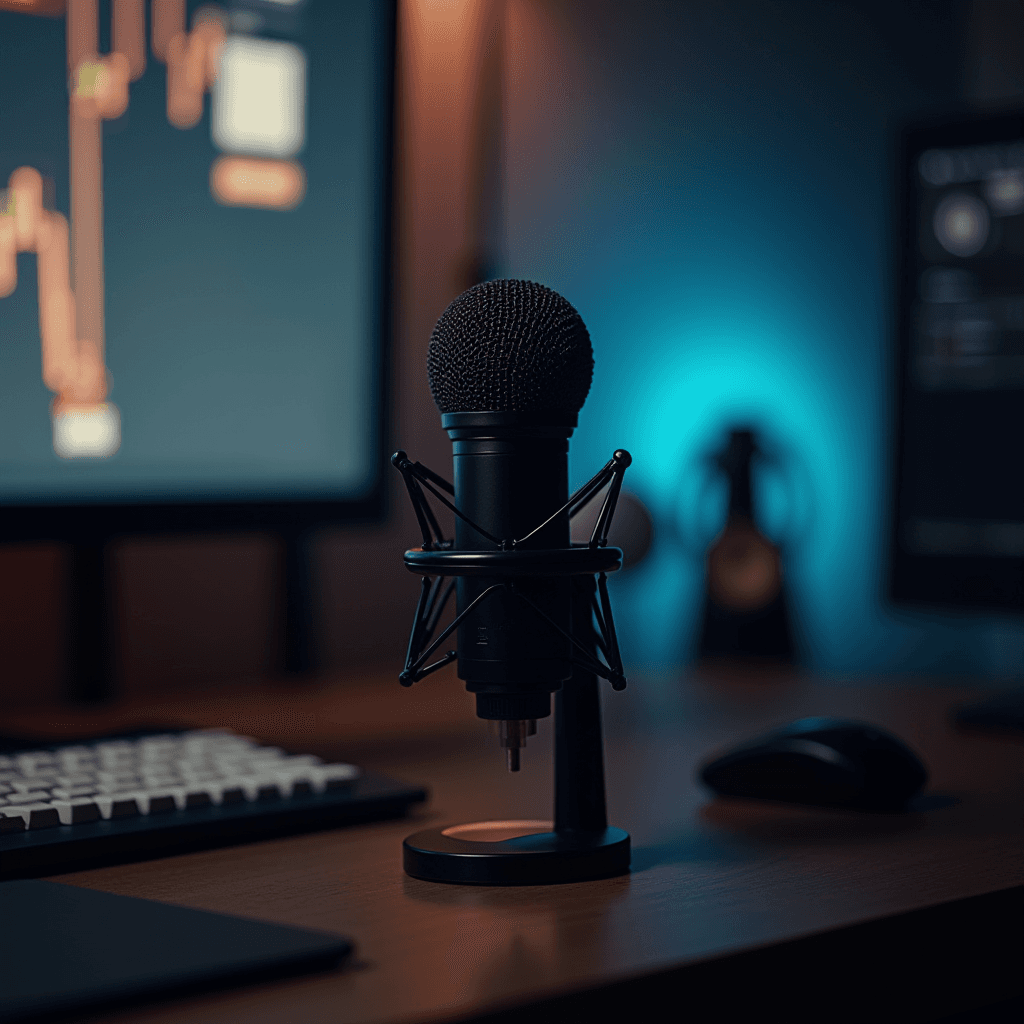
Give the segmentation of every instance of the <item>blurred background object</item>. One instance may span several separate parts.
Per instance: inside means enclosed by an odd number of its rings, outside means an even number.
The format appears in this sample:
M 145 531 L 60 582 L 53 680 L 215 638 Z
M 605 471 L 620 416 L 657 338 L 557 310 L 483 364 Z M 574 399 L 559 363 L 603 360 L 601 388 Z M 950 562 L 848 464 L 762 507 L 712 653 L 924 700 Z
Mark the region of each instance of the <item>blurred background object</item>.
M 890 593 L 896 600 L 972 610 L 1019 611 L 1024 607 L 1024 473 L 1018 470 L 1024 417 L 1024 110 L 1014 113 L 942 121 L 913 128 L 904 134 L 900 168 L 903 247 L 901 273 L 894 524 L 891 544 Z
M 622 571 L 633 569 L 641 563 L 649 552 L 654 539 L 654 528 L 650 513 L 639 497 L 624 488 L 618 495 L 614 518 L 608 536 L 609 545 L 620 548 L 623 552 Z M 596 501 L 579 512 L 572 521 L 572 538 L 574 543 L 588 543 L 591 537 L 601 511 L 601 503 Z
M 753 430 L 742 429 L 730 431 L 728 445 L 715 456 L 714 463 L 728 480 L 728 503 L 724 525 L 707 552 L 705 575 L 705 592 L 697 651 L 700 658 L 765 659 L 791 663 L 795 653 L 784 585 L 782 557 L 779 550 L 759 529 L 753 494 L 753 461 L 760 453 Z
M 893 605 L 886 596 L 896 497 L 899 235 L 897 149 L 900 126 L 953 110 L 966 119 L 1024 107 L 1024 15 L 1016 0 L 912 2 L 645 0 L 402 0 L 397 5 L 394 156 L 394 342 L 384 383 L 387 444 L 439 468 L 447 455 L 422 371 L 430 330 L 447 303 L 473 281 L 497 275 L 539 280 L 566 295 L 587 322 L 595 346 L 596 378 L 572 448 L 572 483 L 619 445 L 633 452 L 638 559 L 612 583 L 623 656 L 629 664 L 670 669 L 699 655 L 707 546 L 725 521 L 726 481 L 710 486 L 698 544 L 679 541 L 699 486 L 687 473 L 739 425 L 749 425 L 766 451 L 784 453 L 778 473 L 755 463 L 751 485 L 759 533 L 784 555 L 783 574 L 799 665 L 825 676 L 950 674 L 991 679 L 1018 675 L 1024 662 L 1024 626 L 1007 605 L 961 610 Z M 142 354 L 116 337 L 175 302 L 199 333 L 156 320 L 170 341 L 168 373 L 181 374 L 184 349 L 197 345 L 218 388 L 231 335 L 246 362 L 252 333 L 227 330 L 237 313 L 215 274 L 227 275 L 257 308 L 267 259 L 291 290 L 300 322 L 341 309 L 328 245 L 316 267 L 299 269 L 292 258 L 355 193 L 342 151 L 318 151 L 337 108 L 331 85 L 368 70 L 369 49 L 336 60 L 336 23 L 348 4 L 224 3 L 226 34 L 275 45 L 284 106 L 304 96 L 306 125 L 289 134 L 287 116 L 252 149 L 252 127 L 224 81 L 191 129 L 170 125 L 166 76 L 178 57 L 150 17 L 151 61 L 129 88 L 127 113 L 104 121 L 107 319 L 112 396 L 123 412 L 124 446 L 134 435 L 124 402 L 143 401 L 121 356 Z M 298 558 L 264 522 L 212 533 L 199 521 L 171 536 L 124 529 L 106 551 L 114 689 L 176 692 L 278 673 L 291 663 L 281 580 Z M 396 556 L 416 533 L 409 511 L 380 490 L 377 519 L 323 521 L 305 537 L 311 600 L 295 611 L 308 640 L 307 671 L 397 670 L 415 597 Z M 19 610 L 0 624 L 0 702 L 24 702 L 68 690 L 71 547 L 37 535 L 17 548 L 10 530 L 0 556 L 5 605 Z M 26 164 L 55 184 L 54 208 L 65 208 L 67 92 L 62 74 L 22 55 L 64 48 L 63 3 L 0 3 L 3 64 L 35 83 L 0 105 L 0 182 Z M 21 254 L 17 290 L 0 302 L 7 439 L 32 437 L 54 464 L 38 360 L 34 269 Z M 1011 166 L 979 188 L 945 188 L 929 218 L 944 260 L 977 260 L 1015 217 L 1017 180 Z M 119 251 L 114 239 L 212 230 L 232 215 L 273 219 L 274 229 L 221 254 L 213 277 Z M 340 415 L 363 407 L 365 388 L 282 347 L 284 376 L 298 375 Z M 129 194 L 141 137 L 161 152 L 146 169 L 170 182 L 142 226 Z M 195 2 L 153 7 L 181 16 L 186 35 L 215 32 Z M 246 161 L 278 161 L 280 174 L 260 177 Z M 48 141 L 31 134 L 43 111 L 55 127 Z M 238 207 L 248 189 L 277 210 Z M 232 50 L 241 78 L 251 72 L 243 45 Z M 226 435 L 191 424 L 200 446 Z M 960 331 L 967 346 L 989 343 L 974 326 Z M 272 371 L 265 380 L 272 408 L 281 383 Z M 99 25 L 111 26 L 111 3 L 98 3 Z M 280 260 L 264 249 L 270 235 L 288 254 Z M 956 288 L 956 277 L 928 280 L 936 290 Z M 1013 437 L 996 440 L 1011 468 Z M 99 51 L 117 49 L 102 26 Z

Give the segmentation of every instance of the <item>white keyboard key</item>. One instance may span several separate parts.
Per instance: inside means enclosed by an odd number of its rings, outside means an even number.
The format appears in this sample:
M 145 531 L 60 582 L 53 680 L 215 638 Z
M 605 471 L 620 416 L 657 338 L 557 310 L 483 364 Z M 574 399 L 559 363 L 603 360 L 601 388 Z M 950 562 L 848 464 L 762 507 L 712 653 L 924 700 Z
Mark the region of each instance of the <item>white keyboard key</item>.
M 295 767 L 306 767 L 323 765 L 323 760 L 315 755 L 290 755 L 281 762 L 283 766 L 288 768 Z
M 237 734 L 230 729 L 212 728 L 211 729 L 193 730 L 182 734 L 183 742 L 193 742 L 208 746 L 255 746 L 255 741 L 248 737 Z
M 141 814 L 155 814 L 173 811 L 177 808 L 177 799 L 174 791 L 167 789 L 156 791 L 144 791 L 134 794 Z
M 73 800 L 55 800 L 52 805 L 59 815 L 60 823 L 64 825 L 78 824 L 98 820 L 100 816 L 100 811 L 95 801 L 83 799 Z
M 93 749 L 100 755 L 111 752 L 132 752 L 135 748 L 136 744 L 128 739 L 120 739 L 116 740 L 108 740 L 94 744 Z
M 66 788 L 87 785 L 97 781 L 97 775 L 94 773 L 74 773 L 70 774 L 57 776 L 53 780 L 56 785 Z
M 9 781 L 11 785 L 16 787 L 19 782 L 32 785 L 36 788 L 48 788 L 55 784 L 56 772 L 43 772 L 24 774 L 18 779 Z
M 172 761 L 181 757 L 184 754 L 182 748 L 176 745 L 172 746 L 168 745 L 161 745 L 152 747 L 144 748 L 139 751 L 139 760 L 145 762 L 163 762 Z
M 190 772 L 182 771 L 181 775 L 183 783 L 188 786 L 198 787 L 202 787 L 208 784 L 222 781 L 223 777 L 220 773 L 214 772 Z
M 146 813 L 139 805 L 137 794 L 118 794 L 116 795 L 97 795 L 92 798 L 102 818 L 107 819 L 113 819 L 136 816 L 140 813 Z
M 277 747 L 258 747 L 250 751 L 250 758 L 254 761 L 264 762 L 270 760 L 276 760 L 282 757 L 287 756 L 285 751 Z
M 209 784 L 206 789 L 210 794 L 213 804 L 230 804 L 244 802 L 246 799 L 246 795 L 242 787 L 236 782 L 232 780 Z
M 119 747 L 111 749 L 98 749 L 97 756 L 100 764 L 116 764 L 126 762 L 134 762 L 137 758 L 134 750 Z
M 46 790 L 33 789 L 31 790 L 21 790 L 8 796 L 8 804 L 15 801 L 21 804 L 48 803 L 51 799 L 51 790 Z
M 91 768 L 97 763 L 98 759 L 94 752 L 87 748 L 76 749 L 59 751 L 56 764 L 62 772 L 71 773 L 86 768 Z
M 6 806 L 3 812 L 5 816 L 9 817 L 20 816 L 28 829 L 39 829 L 57 826 L 60 822 L 59 816 L 55 808 L 48 804 L 34 803 L 35 804 L 11 805 Z
M 98 794 L 115 794 L 140 790 L 150 788 L 143 783 L 138 777 L 127 777 L 115 782 L 101 782 L 97 783 L 92 786 L 92 791 Z
M 315 792 L 342 788 L 360 776 L 360 770 L 355 766 L 348 764 L 338 763 L 311 769 Z
M 213 802 L 211 794 L 204 787 L 179 787 L 170 791 L 178 809 L 183 809 L 207 806 Z
M 187 733 L 145 737 L 139 740 L 116 740 L 89 746 L 61 748 L 56 751 L 33 751 L 0 759 L 0 832 L 72 825 L 98 820 L 185 810 L 208 805 L 296 798 L 347 786 L 360 772 L 349 764 L 324 764 L 319 757 L 309 754 L 294 755 L 224 730 L 198 730 Z
M 61 747 L 56 753 L 58 760 L 74 757 L 95 757 L 95 748 L 91 746 L 82 744 L 73 746 Z
M 312 793 L 313 781 L 309 775 L 301 776 L 294 772 L 279 772 L 272 776 L 282 796 L 286 797 Z
M 249 775 L 235 778 L 233 782 L 242 789 L 247 800 L 254 801 L 279 798 L 281 794 L 274 779 L 264 775 Z
M 33 774 L 40 768 L 54 765 L 56 758 L 50 752 L 42 751 L 19 753 L 15 758 L 16 765 L 21 772 L 26 775 Z
M 123 778 L 135 778 L 140 774 L 133 769 L 118 768 L 102 769 L 94 773 L 96 780 L 103 782 L 109 782 L 116 781 Z

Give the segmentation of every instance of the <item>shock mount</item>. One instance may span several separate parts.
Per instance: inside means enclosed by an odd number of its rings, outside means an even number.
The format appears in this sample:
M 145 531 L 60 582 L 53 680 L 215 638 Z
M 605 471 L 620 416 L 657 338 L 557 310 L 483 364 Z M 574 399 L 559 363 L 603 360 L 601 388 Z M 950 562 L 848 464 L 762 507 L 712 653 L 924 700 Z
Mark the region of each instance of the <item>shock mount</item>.
M 422 535 L 422 546 L 404 552 L 405 567 L 421 577 L 421 588 L 400 683 L 409 686 L 457 659 L 455 649 L 429 661 L 474 607 L 501 590 L 510 594 L 572 645 L 572 675 L 555 694 L 555 783 L 554 820 L 481 822 L 420 831 L 404 841 L 404 864 L 407 874 L 427 880 L 480 885 L 547 884 L 609 877 L 629 871 L 630 835 L 607 824 L 598 677 L 607 680 L 616 691 L 626 686 L 607 586 L 607 574 L 621 568 L 622 550 L 608 546 L 608 536 L 626 468 L 632 463 L 628 451 L 617 450 L 607 464 L 550 516 L 521 538 L 496 538 L 466 516 L 454 503 L 454 486 L 400 450 L 391 459 L 406 485 Z M 524 543 L 561 515 L 575 516 L 607 489 L 589 542 L 551 549 L 521 548 Z M 572 628 L 567 632 L 517 587 L 519 580 L 570 576 L 572 580 Z M 453 550 L 454 540 L 445 538 L 425 491 L 495 546 L 495 550 Z M 474 576 L 495 580 L 434 637 L 455 586 L 455 578 Z M 525 735 L 503 735 L 511 770 L 518 770 L 519 747 L 525 744 Z

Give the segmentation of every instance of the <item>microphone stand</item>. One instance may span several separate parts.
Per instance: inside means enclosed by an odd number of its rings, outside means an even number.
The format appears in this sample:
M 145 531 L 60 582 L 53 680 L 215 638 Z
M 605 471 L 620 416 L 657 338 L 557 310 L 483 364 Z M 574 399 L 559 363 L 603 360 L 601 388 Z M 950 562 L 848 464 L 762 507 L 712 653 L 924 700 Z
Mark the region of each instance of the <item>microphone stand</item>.
M 520 593 L 541 617 L 573 644 L 573 675 L 555 694 L 555 768 L 554 821 L 488 821 L 421 830 L 403 841 L 404 868 L 409 875 L 425 880 L 474 885 L 530 885 L 594 880 L 628 873 L 630 858 L 629 833 L 607 824 L 599 676 L 609 680 L 616 691 L 625 687 L 605 574 L 621 567 L 621 550 L 607 546 L 607 536 L 625 469 L 631 461 L 627 452 L 617 451 L 610 462 L 574 495 L 560 512 L 576 513 L 611 483 L 589 544 L 549 550 L 454 551 L 442 535 L 422 489 L 426 488 L 456 515 L 462 515 L 441 492 L 453 493 L 449 483 L 398 451 L 391 461 L 402 472 L 424 536 L 424 547 L 405 552 L 405 566 L 422 577 L 420 599 L 414 619 L 402 684 L 408 686 L 457 658 L 453 650 L 429 665 L 429 659 L 471 608 L 466 608 L 435 639 L 431 639 L 452 589 L 448 576 L 483 575 L 505 580 L 479 595 L 474 604 L 501 588 L 516 594 L 515 577 L 564 575 L 572 578 L 572 631 L 569 635 Z
M 602 725 L 598 676 L 581 665 L 575 665 L 571 679 L 555 695 L 555 770 L 554 829 L 555 833 L 600 832 L 607 828 Z M 573 634 L 581 638 L 593 633 L 592 608 L 596 598 L 596 582 L 592 576 L 574 578 L 573 595 Z M 593 656 L 597 656 L 597 643 L 591 642 Z

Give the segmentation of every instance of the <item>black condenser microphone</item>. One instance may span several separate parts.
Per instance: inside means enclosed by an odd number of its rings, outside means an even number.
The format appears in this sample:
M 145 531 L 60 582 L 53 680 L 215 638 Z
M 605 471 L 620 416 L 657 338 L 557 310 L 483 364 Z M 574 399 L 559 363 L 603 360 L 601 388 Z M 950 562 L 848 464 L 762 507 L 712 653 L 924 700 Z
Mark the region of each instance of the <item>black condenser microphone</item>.
M 551 289 L 528 281 L 500 280 L 474 286 L 454 300 L 437 322 L 429 346 L 428 371 L 431 390 L 453 445 L 453 483 L 396 451 L 392 461 L 404 477 L 423 537 L 423 546 L 405 551 L 405 566 L 421 577 L 421 589 L 401 682 L 407 686 L 457 659 L 459 675 L 476 698 L 477 716 L 495 722 L 512 771 L 519 770 L 520 751 L 540 718 L 550 716 L 555 693 L 555 792 L 553 820 L 476 822 L 420 831 L 403 843 L 405 870 L 415 878 L 472 884 L 543 884 L 609 877 L 629 870 L 629 835 L 606 821 L 599 677 L 620 691 L 625 685 L 607 587 L 607 574 L 621 567 L 622 552 L 606 541 L 630 455 L 620 449 L 596 475 L 570 496 L 568 488 L 568 444 L 594 373 L 590 337 L 576 309 Z M 570 519 L 600 497 L 602 505 L 588 542 L 571 542 Z M 444 538 L 425 491 L 456 514 L 455 538 Z M 434 637 L 452 590 L 457 594 L 457 616 Z M 430 663 L 443 642 L 457 630 L 457 646 Z
M 430 341 L 427 365 L 431 390 L 454 448 L 454 504 L 465 516 L 456 518 L 454 551 L 501 550 L 514 537 L 516 550 L 568 549 L 570 543 L 567 443 L 591 384 L 594 358 L 589 334 L 579 314 L 568 301 L 547 287 L 527 281 L 499 280 L 474 286 L 451 303 L 438 321 Z M 500 741 L 507 750 L 510 770 L 518 770 L 519 751 L 540 718 L 550 715 L 551 697 L 571 675 L 571 642 L 564 634 L 571 630 L 571 580 L 567 575 L 518 579 L 515 594 L 504 588 L 481 600 L 500 580 L 482 576 L 458 578 L 457 609 L 466 615 L 458 629 L 458 674 L 476 696 L 477 716 L 498 722 Z M 562 634 L 537 614 L 537 609 L 562 629 Z

